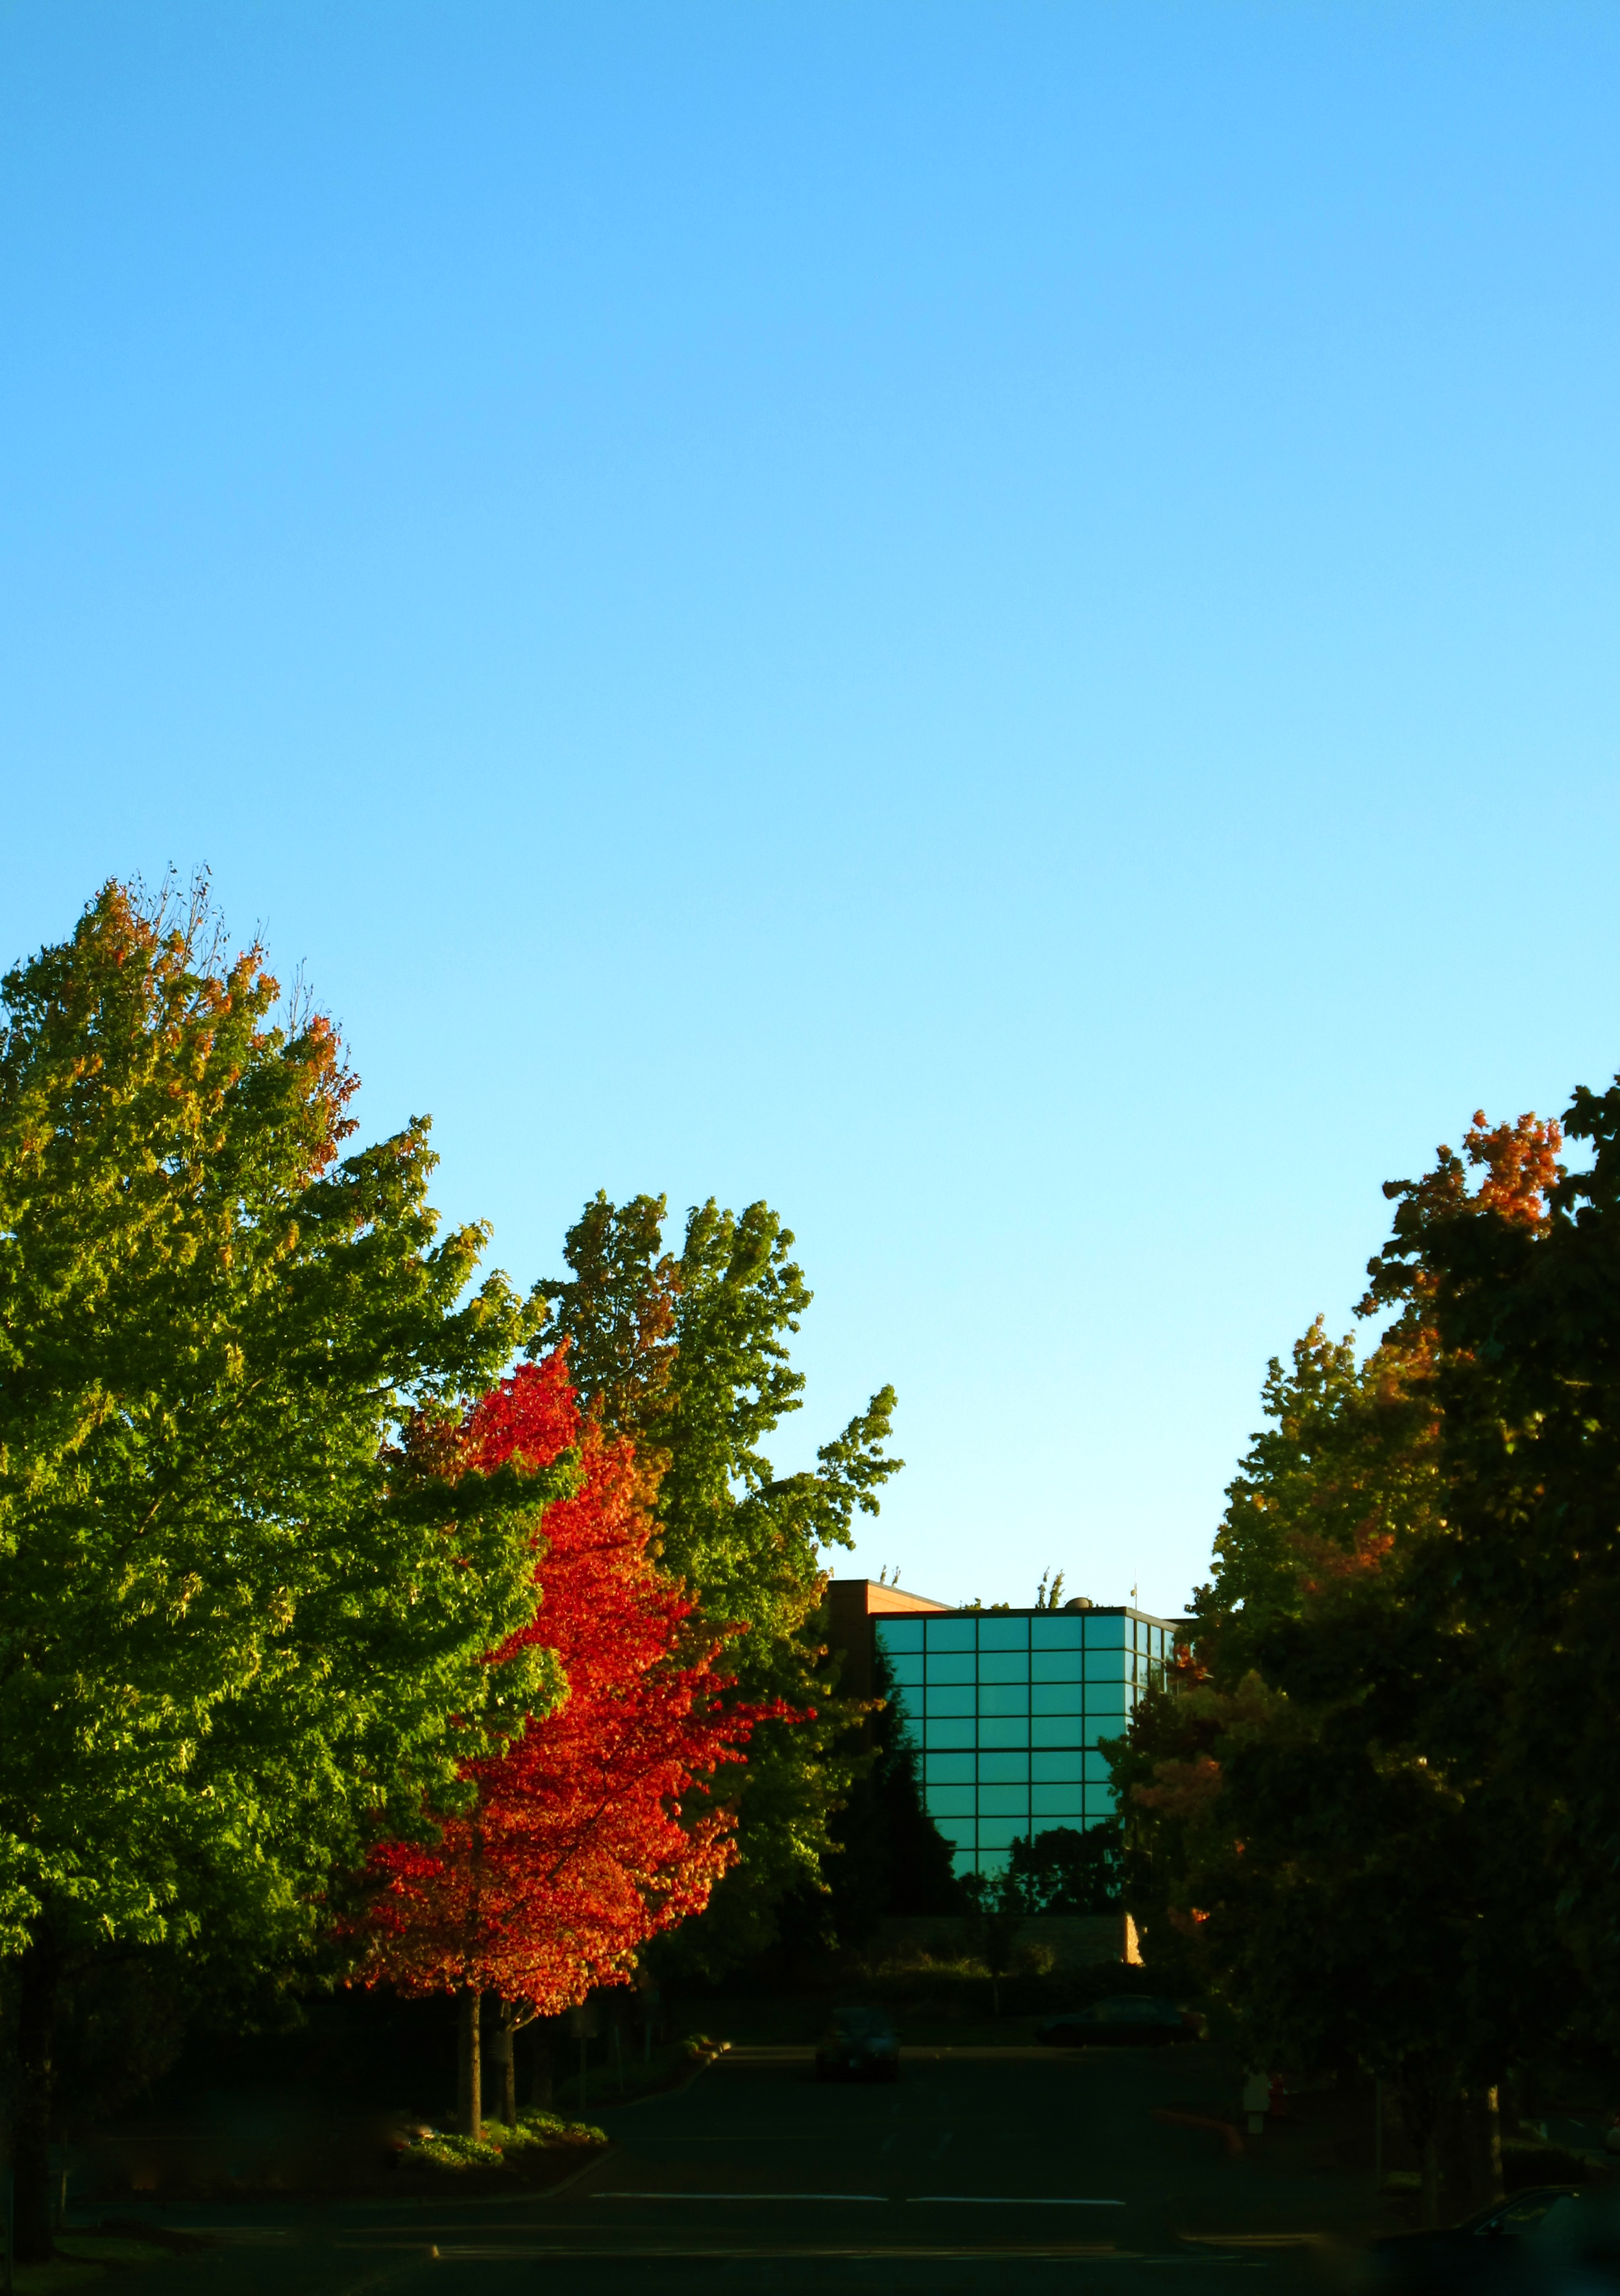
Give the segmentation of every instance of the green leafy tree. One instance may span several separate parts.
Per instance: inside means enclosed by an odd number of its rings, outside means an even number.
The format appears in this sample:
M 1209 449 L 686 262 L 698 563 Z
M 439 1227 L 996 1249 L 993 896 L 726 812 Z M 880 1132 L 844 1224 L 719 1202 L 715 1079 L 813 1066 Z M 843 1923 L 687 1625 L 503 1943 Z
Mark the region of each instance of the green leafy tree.
M 1399 1543 L 1403 1548 L 1432 1530 L 1441 1504 L 1438 1415 L 1427 1375 L 1433 1349 L 1426 1333 L 1414 1332 L 1409 1346 L 1393 1339 L 1359 1365 L 1353 1340 L 1331 1341 L 1320 1316 L 1294 1348 L 1288 1368 L 1273 1357 L 1262 1391 L 1265 1421 L 1228 1489 L 1228 1508 L 1214 1542 L 1214 1574 L 1192 1603 L 1201 1657 L 1228 1680 L 1264 1658 L 1271 1660 L 1288 1644 L 1320 1584 L 1371 1570 Z
M 1425 2161 L 1430 2220 L 1487 2199 L 1493 2177 L 1495 2098 L 1505 2072 L 1537 2056 L 1574 2010 L 1567 1963 L 1551 1942 L 1543 1878 L 1503 1852 L 1502 1806 L 1493 1780 L 1424 1750 L 1439 1743 L 1427 1714 L 1399 1733 L 1399 1711 L 1412 1681 L 1395 1659 L 1345 1668 L 1340 1695 L 1292 1696 L 1252 1672 L 1228 1690 L 1205 1681 L 1147 1701 L 1118 1776 L 1136 1789 L 1130 1892 L 1154 1965 L 1201 1980 L 1217 2014 L 1253 2063 L 1376 2074 L 1392 2085 Z M 1387 1621 L 1370 1605 L 1351 1599 L 1323 1611 L 1320 1632 L 1361 1641 Z M 1161 1917 L 1186 1950 L 1164 1952 Z
M 548 1653 L 526 1649 L 504 1666 L 485 1658 L 532 1615 L 533 1542 L 548 1484 L 510 1470 L 453 1485 L 391 1475 L 391 1439 L 408 1412 L 443 1410 L 488 1383 L 533 1321 L 498 1274 L 473 1287 L 484 1231 L 466 1226 L 436 1237 L 426 1123 L 344 1155 L 353 1083 L 329 1022 L 300 1004 L 277 1023 L 278 990 L 257 947 L 233 957 L 201 887 L 187 906 L 108 885 L 72 934 L 5 976 L 0 1053 L 0 1926 L 15 2104 L 18 2254 L 49 2253 L 45 2192 L 57 2003 L 98 1955 L 194 1948 L 254 1966 L 308 1938 L 329 1872 L 358 1863 L 369 1825 L 411 1826 L 425 1798 L 454 1797 L 460 1760 L 553 1702 L 559 1685 Z
M 775 1934 L 774 1908 L 791 1890 L 822 1888 L 821 1862 L 833 1849 L 828 1819 L 851 1789 L 861 1755 L 851 1733 L 860 1713 L 842 1697 L 818 1621 L 827 1548 L 851 1546 L 855 1512 L 878 1513 L 878 1488 L 901 1464 L 885 1455 L 895 1396 L 888 1387 L 818 1453 L 816 1467 L 778 1477 L 764 1447 L 786 1416 L 801 1407 L 804 1377 L 792 1367 L 788 1342 L 812 1299 L 778 1216 L 761 1201 L 736 1215 L 710 1201 L 690 1211 L 678 1259 L 662 1250 L 665 1199 L 643 1196 L 615 1207 L 599 1193 L 565 1238 L 569 1278 L 542 1284 L 554 1332 L 571 1341 L 571 1374 L 610 1431 L 634 1435 L 643 1456 L 660 1464 L 654 1505 L 664 1563 L 693 1588 L 710 1623 L 746 1628 L 731 1648 L 739 1698 L 760 1704 L 781 1698 L 802 1718 L 760 1726 L 740 1786 L 740 1865 L 719 1885 L 708 1913 L 679 1934 L 679 1949 L 711 1969 L 764 1948 Z
M 1447 1523 L 1412 1595 L 1436 1636 L 1490 1655 L 1480 1696 L 1455 1703 L 1449 1727 L 1461 1750 L 1489 1748 L 1517 1862 L 1542 1876 L 1550 1923 L 1576 1956 L 1590 1991 L 1590 2013 L 1611 2047 L 1620 2046 L 1620 1788 L 1608 1743 L 1620 1669 L 1620 1083 L 1601 1094 L 1578 1089 L 1560 1127 L 1528 1118 L 1493 1128 L 1477 1113 L 1460 1155 L 1444 1149 L 1428 1175 L 1386 1188 L 1396 1206 L 1392 1241 L 1373 1266 L 1369 1307 L 1397 1308 L 1402 1330 L 1427 1324 L 1436 1335 L 1434 1389 L 1441 1421 Z M 1585 1147 L 1588 1168 L 1566 1171 L 1558 1161 L 1564 1133 Z
M 1230 1489 L 1212 1581 L 1195 1599 L 1195 1653 L 1184 1657 L 1168 1692 L 1146 1700 L 1114 1763 L 1130 1816 L 1130 1889 L 1156 1959 L 1172 1934 L 1255 2061 L 1360 2068 L 1393 2082 L 1424 2154 L 1429 2216 L 1484 2198 L 1496 2179 L 1495 2100 L 1507 2070 L 1533 2062 L 1577 2017 L 1580 1997 L 1553 1912 L 1561 1885 L 1514 1745 L 1516 1639 L 1505 1607 L 1493 1619 L 1469 1574 L 1522 1603 L 1525 1576 L 1513 1540 L 1482 1526 L 1470 1563 L 1468 1472 L 1459 1426 L 1477 1425 L 1491 1373 L 1484 1339 L 1439 1314 L 1440 1282 L 1428 1260 L 1433 1218 L 1450 1236 L 1541 1232 L 1551 1150 L 1528 1119 L 1493 1136 L 1477 1131 L 1428 1183 L 1392 1191 L 1419 1208 L 1375 1267 L 1369 1311 L 1398 1303 L 1402 1314 L 1364 1365 L 1315 1327 L 1267 1381 L 1268 1420 Z M 1485 1167 L 1481 1188 L 1465 1186 L 1467 1164 Z

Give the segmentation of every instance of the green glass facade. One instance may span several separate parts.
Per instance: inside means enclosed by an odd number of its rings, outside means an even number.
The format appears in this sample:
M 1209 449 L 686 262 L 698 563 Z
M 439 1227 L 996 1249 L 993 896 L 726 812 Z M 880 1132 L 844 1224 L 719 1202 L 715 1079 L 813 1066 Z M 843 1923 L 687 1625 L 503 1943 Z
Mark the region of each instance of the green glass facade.
M 958 1873 L 999 1871 L 1014 1838 L 1057 1825 L 1082 1828 L 1114 1816 L 1114 1802 L 1099 1741 L 1121 1735 L 1137 1698 L 1162 1672 L 1173 1647 L 1175 1624 L 1129 1609 L 1094 1609 L 1083 1611 L 966 1611 L 879 1615 L 871 1622 L 886 1654 L 921 1759 L 927 1806 L 942 1833 L 953 1842 Z

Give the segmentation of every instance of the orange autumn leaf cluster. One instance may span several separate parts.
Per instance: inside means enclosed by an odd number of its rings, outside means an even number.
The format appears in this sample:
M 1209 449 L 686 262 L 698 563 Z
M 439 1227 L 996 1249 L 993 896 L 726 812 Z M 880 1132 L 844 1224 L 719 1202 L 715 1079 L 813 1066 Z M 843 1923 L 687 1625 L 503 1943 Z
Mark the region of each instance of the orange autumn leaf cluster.
M 653 1936 L 703 1908 L 714 1883 L 736 1857 L 733 1809 L 710 1800 L 707 1781 L 738 1760 L 756 1720 L 787 1710 L 722 1705 L 731 1678 L 715 1670 L 720 1644 L 694 1628 L 694 1604 L 654 1564 L 634 1447 L 581 1422 L 562 1350 L 505 1380 L 471 1411 L 456 1439 L 452 1472 L 489 1472 L 512 1462 L 539 1470 L 578 1443 L 584 1480 L 574 1496 L 547 1507 L 536 1578 L 540 1596 L 532 1622 L 492 1658 L 498 1662 L 530 1642 L 556 1652 L 569 1687 L 559 1710 L 530 1721 L 501 1755 L 468 1763 L 465 1774 L 479 1789 L 474 1810 L 446 1819 L 437 1845 L 387 1842 L 371 1857 L 371 1978 L 417 1993 L 469 1987 L 552 2014 L 600 1985 L 629 1980 L 638 1949 Z
M 1328 1539 L 1314 1538 L 1300 1530 L 1288 1536 L 1287 1546 L 1299 1568 L 1301 1592 L 1307 1596 L 1319 1596 L 1330 1588 L 1378 1573 L 1396 1546 L 1394 1534 L 1365 1523 L 1353 1527 L 1352 1546 L 1347 1549 Z
M 1513 1121 L 1491 1127 L 1484 1111 L 1477 1111 L 1463 1142 L 1469 1164 L 1484 1167 L 1484 1176 L 1476 1193 L 1477 1203 L 1523 1226 L 1538 1228 L 1546 1219 L 1549 1193 L 1559 1177 L 1558 1155 L 1563 1144 L 1562 1129 L 1556 1120 L 1542 1121 L 1532 1111 Z

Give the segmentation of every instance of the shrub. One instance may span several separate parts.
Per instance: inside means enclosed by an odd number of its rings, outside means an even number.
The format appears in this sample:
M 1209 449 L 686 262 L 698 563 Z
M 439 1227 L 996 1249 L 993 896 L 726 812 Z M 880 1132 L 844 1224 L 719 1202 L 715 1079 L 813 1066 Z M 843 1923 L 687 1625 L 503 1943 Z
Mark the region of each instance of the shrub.
M 516 2145 L 531 2144 L 580 2147 L 602 2146 L 608 2141 L 604 2131 L 596 2125 L 565 2120 L 551 2112 L 536 2109 L 521 2113 L 517 2128 L 510 2133 L 498 2132 L 497 2142 L 504 2142 L 508 2149 Z
M 399 2153 L 399 2166 L 409 2168 L 427 2166 L 450 2170 L 500 2167 L 501 2147 L 489 2139 L 479 2140 L 459 2135 L 426 2131 Z
M 454 2172 L 498 2169 L 506 2164 L 506 2156 L 555 2147 L 590 2148 L 607 2144 L 605 2132 L 593 2124 L 567 2120 L 542 2110 L 525 2112 L 514 2129 L 490 2124 L 482 2140 L 424 2129 L 399 2156 L 401 2168 L 430 2168 Z

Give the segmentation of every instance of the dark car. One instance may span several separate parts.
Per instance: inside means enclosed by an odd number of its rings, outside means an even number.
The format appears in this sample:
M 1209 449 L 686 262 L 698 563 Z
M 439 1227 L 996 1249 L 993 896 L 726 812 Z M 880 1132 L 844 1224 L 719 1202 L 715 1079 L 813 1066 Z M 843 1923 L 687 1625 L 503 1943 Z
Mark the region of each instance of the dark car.
M 1588 2270 L 1578 2277 L 1583 2290 L 1620 2285 L 1620 2282 L 1604 2275 L 1588 2251 L 1605 2248 L 1609 2210 L 1569 2185 L 1522 2189 L 1451 2227 L 1391 2235 L 1376 2243 L 1360 2258 L 1352 2276 L 1353 2286 L 1367 2296 L 1473 2296 L 1473 2292 L 1533 2290 L 1551 2295 L 1570 2279 L 1570 2267 L 1585 2260 Z
M 898 2040 L 892 2022 L 883 2012 L 861 2007 L 835 2010 L 829 2028 L 817 2046 L 815 2064 L 818 2080 L 843 2079 L 895 2080 L 899 2078 Z
M 1150 1997 L 1125 1996 L 1105 1998 L 1084 2009 L 1055 2016 L 1037 2028 L 1036 2039 L 1049 2046 L 1081 2046 L 1101 2045 L 1164 2045 L 1196 2038 L 1196 2022 L 1171 2000 Z

